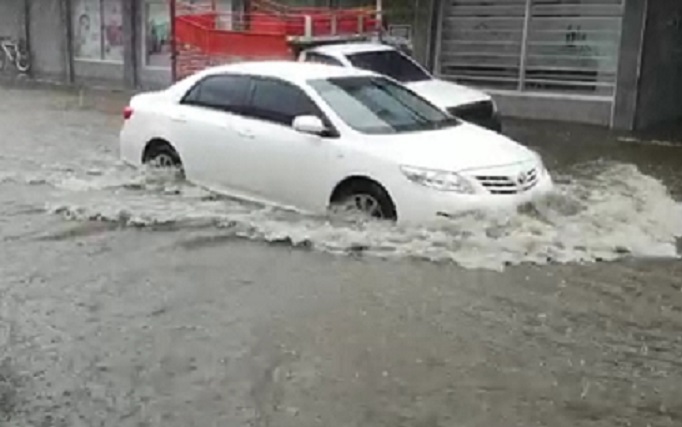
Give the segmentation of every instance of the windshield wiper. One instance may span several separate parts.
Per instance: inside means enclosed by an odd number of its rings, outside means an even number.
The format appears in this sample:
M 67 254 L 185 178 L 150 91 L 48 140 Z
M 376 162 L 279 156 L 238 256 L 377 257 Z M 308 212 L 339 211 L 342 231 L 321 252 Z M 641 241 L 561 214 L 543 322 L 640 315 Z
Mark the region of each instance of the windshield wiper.
M 436 121 L 433 122 L 435 126 L 435 129 L 440 129 L 444 128 L 448 126 L 457 126 L 461 124 L 461 121 L 456 118 L 452 117 L 454 118 L 446 118 L 442 120 Z
M 432 123 L 427 117 L 423 115 L 416 111 L 412 108 L 405 102 L 399 97 L 392 94 L 388 91 L 386 87 L 378 83 L 374 82 L 375 87 L 387 94 L 388 96 L 393 98 L 398 101 L 401 105 L 413 115 L 416 119 L 418 121 L 425 124 Z

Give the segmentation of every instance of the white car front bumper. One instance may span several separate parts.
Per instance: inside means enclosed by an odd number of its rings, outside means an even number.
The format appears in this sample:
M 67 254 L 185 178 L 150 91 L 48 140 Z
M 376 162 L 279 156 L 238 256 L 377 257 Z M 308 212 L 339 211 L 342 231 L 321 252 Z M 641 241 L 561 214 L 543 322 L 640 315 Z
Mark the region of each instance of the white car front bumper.
M 455 217 L 463 213 L 475 211 L 490 211 L 514 209 L 521 205 L 541 200 L 549 195 L 553 191 L 554 185 L 549 174 L 544 174 L 531 189 L 513 194 L 494 194 L 486 193 L 467 195 L 430 189 L 413 183 L 408 184 L 394 197 L 400 223 L 426 223 L 435 221 L 439 218 Z

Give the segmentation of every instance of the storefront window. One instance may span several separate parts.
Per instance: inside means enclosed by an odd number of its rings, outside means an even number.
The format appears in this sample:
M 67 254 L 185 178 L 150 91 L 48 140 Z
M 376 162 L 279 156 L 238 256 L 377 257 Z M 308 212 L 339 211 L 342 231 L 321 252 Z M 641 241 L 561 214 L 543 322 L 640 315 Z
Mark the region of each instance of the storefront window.
M 120 0 L 74 0 L 73 8 L 74 40 L 74 54 L 77 59 L 120 62 L 123 60 L 123 34 L 121 4 Z
M 171 48 L 170 43 L 170 12 L 167 0 L 145 0 L 144 7 L 144 16 L 145 34 L 144 47 L 145 65 L 151 67 L 170 67 L 171 59 L 170 52 Z

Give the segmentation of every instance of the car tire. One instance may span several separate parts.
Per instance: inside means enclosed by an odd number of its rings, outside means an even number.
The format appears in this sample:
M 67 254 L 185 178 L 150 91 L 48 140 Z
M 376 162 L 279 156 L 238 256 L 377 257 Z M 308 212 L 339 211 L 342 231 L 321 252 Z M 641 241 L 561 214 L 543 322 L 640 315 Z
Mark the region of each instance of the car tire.
M 170 144 L 163 142 L 154 143 L 153 141 L 146 149 L 143 158 L 143 163 L 146 165 L 156 169 L 174 169 L 179 170 L 180 174 L 184 174 L 182 161 L 178 153 Z
M 395 206 L 387 191 L 378 183 L 368 180 L 352 180 L 336 191 L 332 201 L 333 204 L 355 212 L 359 212 L 375 219 L 393 221 L 397 221 L 397 214 Z

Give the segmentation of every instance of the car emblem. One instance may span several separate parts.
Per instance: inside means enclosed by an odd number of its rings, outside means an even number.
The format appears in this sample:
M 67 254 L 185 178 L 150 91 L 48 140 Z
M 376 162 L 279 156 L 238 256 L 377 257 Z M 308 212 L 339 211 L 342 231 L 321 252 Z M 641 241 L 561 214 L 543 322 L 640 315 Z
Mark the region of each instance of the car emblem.
M 529 178 L 528 174 L 524 172 L 521 172 L 517 177 L 517 181 L 518 185 L 524 185 L 528 182 Z

